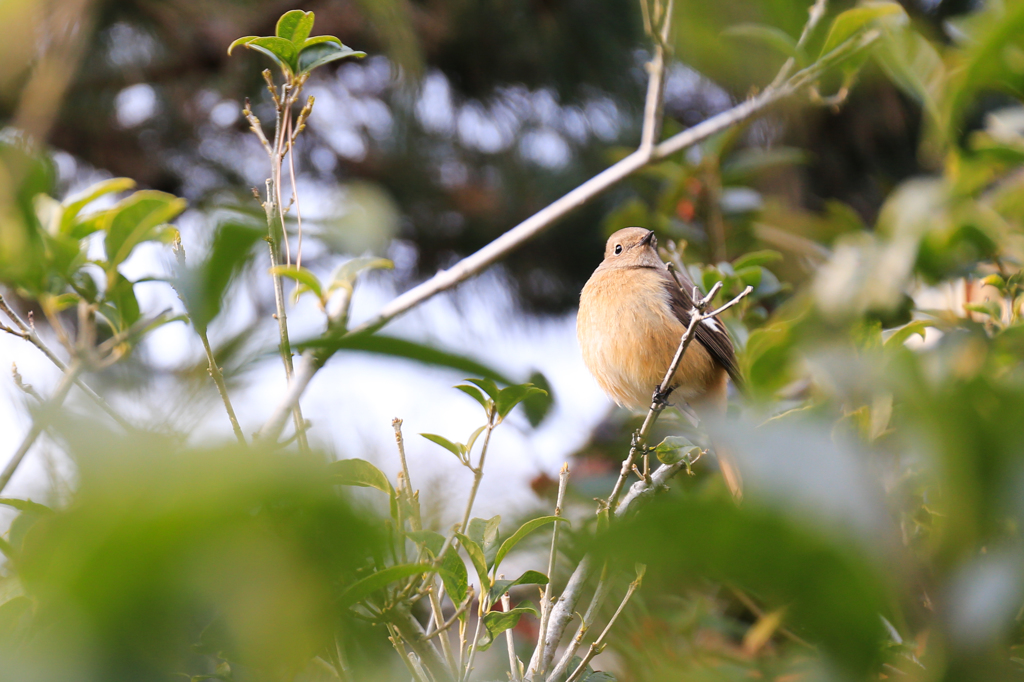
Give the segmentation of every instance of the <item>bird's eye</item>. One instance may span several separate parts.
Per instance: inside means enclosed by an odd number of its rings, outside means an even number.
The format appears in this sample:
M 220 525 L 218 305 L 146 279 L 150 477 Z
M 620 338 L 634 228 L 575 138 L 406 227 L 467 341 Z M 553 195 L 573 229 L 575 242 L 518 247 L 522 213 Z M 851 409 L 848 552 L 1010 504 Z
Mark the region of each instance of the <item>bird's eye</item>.
M 617 255 L 621 254 L 622 250 L 622 248 L 621 244 L 617 244 L 619 245 L 616 245 L 614 251 L 615 255 Z

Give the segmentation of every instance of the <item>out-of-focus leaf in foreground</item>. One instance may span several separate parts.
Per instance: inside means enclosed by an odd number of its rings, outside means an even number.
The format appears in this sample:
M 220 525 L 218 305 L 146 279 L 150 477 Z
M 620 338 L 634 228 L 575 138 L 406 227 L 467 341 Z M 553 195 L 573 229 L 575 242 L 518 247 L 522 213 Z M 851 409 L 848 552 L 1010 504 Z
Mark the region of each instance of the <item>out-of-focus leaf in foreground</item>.
M 40 516 L 26 534 L 18 561 L 19 576 L 31 607 L 11 634 L 0 632 L 0 654 L 8 680 L 115 680 L 168 679 L 171 673 L 208 674 L 217 660 L 251 671 L 255 679 L 291 679 L 343 631 L 350 646 L 359 640 L 338 600 L 345 588 L 359 579 L 358 571 L 373 553 L 378 540 L 367 519 L 357 516 L 334 484 L 324 460 L 249 449 L 187 450 L 161 438 L 146 437 L 124 440 L 77 425 L 67 431 L 80 471 L 80 487 L 69 507 Z

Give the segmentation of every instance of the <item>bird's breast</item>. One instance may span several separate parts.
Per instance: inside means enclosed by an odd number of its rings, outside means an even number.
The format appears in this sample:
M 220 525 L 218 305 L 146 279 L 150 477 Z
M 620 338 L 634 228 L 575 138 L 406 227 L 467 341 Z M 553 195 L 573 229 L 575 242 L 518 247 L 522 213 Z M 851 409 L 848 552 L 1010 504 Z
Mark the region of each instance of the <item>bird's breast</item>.
M 649 406 L 653 392 L 663 379 L 686 328 L 672 312 L 662 273 L 650 268 L 597 270 L 582 290 L 577 325 L 577 332 L 584 362 L 605 392 L 619 405 L 637 409 Z M 714 363 L 700 344 L 691 344 L 672 382 L 679 390 L 681 398 L 688 399 L 700 394 L 714 372 Z

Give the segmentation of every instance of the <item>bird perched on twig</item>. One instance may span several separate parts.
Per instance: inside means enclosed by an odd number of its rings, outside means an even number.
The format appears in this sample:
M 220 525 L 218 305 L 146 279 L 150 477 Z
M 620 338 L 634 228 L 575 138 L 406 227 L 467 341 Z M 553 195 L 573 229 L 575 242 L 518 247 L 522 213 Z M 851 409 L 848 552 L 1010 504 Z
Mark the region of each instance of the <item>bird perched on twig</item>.
M 678 283 L 658 254 L 654 232 L 641 227 L 631 227 L 617 231 L 607 241 L 604 258 L 582 290 L 577 321 L 577 334 L 585 364 L 605 392 L 620 406 L 640 410 L 650 406 L 653 394 L 663 379 L 690 321 L 693 285 L 682 272 Z M 695 333 L 696 344 L 689 345 L 669 386 L 660 388 L 663 393 L 670 392 L 686 401 L 700 414 L 724 414 L 727 404 L 727 383 L 729 376 L 740 387 L 741 379 L 730 337 L 721 321 L 708 318 L 698 324 Z M 741 486 L 738 470 L 719 448 L 717 453 L 724 478 L 735 496 L 740 496 Z

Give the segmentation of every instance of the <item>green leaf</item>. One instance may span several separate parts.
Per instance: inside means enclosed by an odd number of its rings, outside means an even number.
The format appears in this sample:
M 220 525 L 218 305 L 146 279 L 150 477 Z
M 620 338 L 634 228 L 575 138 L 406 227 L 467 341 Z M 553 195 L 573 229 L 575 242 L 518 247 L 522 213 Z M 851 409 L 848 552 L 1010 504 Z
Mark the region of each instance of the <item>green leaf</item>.
M 481 651 L 488 649 L 498 635 L 516 626 L 521 616 L 527 614 L 539 617 L 539 613 L 532 603 L 526 602 L 527 606 L 518 606 L 506 612 L 490 611 L 483 616 L 483 623 L 486 629 L 477 642 L 477 648 Z
M 237 39 L 230 44 L 226 53 L 230 56 L 235 48 L 239 46 L 246 45 L 257 38 L 259 36 L 246 36 Z
M 60 229 L 61 234 L 68 234 L 76 223 L 79 214 L 83 208 L 97 199 L 105 195 L 134 189 L 136 185 L 135 181 L 129 178 L 113 178 L 92 185 L 81 192 L 65 199 L 62 203 L 64 210 L 61 220 Z
M 653 450 L 659 460 L 666 464 L 673 464 L 686 459 L 691 460 L 702 450 L 685 437 L 669 436 L 656 446 Z
M 350 585 L 339 598 L 340 603 L 343 608 L 350 606 L 379 590 L 396 581 L 411 576 L 432 573 L 438 570 L 434 565 L 427 563 L 405 564 L 393 566 L 374 573 Z
M 12 546 L 7 540 L 0 536 L 0 554 L 3 554 L 8 560 L 12 561 L 16 561 L 16 552 Z
M 328 468 L 332 483 L 349 486 L 370 487 L 374 488 L 393 496 L 395 491 L 385 474 L 372 464 L 362 459 L 355 458 L 338 460 L 329 464 Z
M 535 393 L 526 397 L 523 401 L 523 409 L 530 424 L 536 429 L 548 414 L 554 402 L 552 390 L 548 381 L 542 373 L 535 371 L 530 375 L 529 382 L 544 392 L 542 393 Z
M 465 447 L 460 444 L 454 443 L 440 435 L 424 433 L 420 433 L 419 435 L 444 448 L 460 459 L 460 461 L 465 461 Z
M 600 671 L 596 671 L 584 675 L 581 679 L 581 682 L 617 682 L 617 678 L 609 673 Z
M 721 35 L 732 37 L 745 38 L 765 45 L 788 57 L 792 57 L 799 62 L 803 61 L 795 39 L 780 29 L 770 26 L 758 24 L 739 24 L 728 28 Z
M 220 225 L 214 235 L 208 256 L 201 263 L 177 273 L 172 284 L 183 302 L 193 325 L 199 332 L 204 332 L 221 311 L 223 298 L 233 279 L 242 271 L 253 254 L 253 247 L 265 235 L 265 230 L 238 223 L 231 222 Z
M 304 43 L 308 37 L 312 29 L 314 22 L 314 13 L 300 10 L 292 10 L 282 15 L 277 22 L 275 33 L 277 37 L 289 40 L 297 45 Z
M 497 371 L 464 356 L 447 352 L 431 346 L 380 334 L 359 333 L 348 335 L 327 334 L 315 339 L 295 344 L 299 349 L 316 348 L 325 349 L 332 354 L 340 350 L 359 351 L 409 359 L 427 365 L 451 368 L 465 373 L 491 377 L 504 383 L 513 383 Z
M 903 14 L 903 8 L 896 2 L 874 2 L 842 12 L 833 21 L 819 55 L 819 59 L 831 52 L 856 34 L 866 29 L 878 19 L 896 14 Z
M 103 297 L 104 303 L 100 305 L 98 312 L 103 316 L 115 331 L 120 332 L 125 330 L 140 319 L 141 315 L 138 301 L 134 292 L 134 284 L 119 273 L 115 273 L 113 284 L 109 286 Z
M 495 557 L 494 564 L 495 570 L 499 566 L 504 557 L 521 541 L 528 535 L 534 531 L 550 523 L 569 523 L 567 519 L 557 516 L 544 516 L 532 520 L 525 523 L 514 533 L 502 543 Z
M 509 591 L 513 586 L 528 584 L 543 585 L 547 585 L 549 581 L 547 576 L 537 571 L 528 570 L 515 580 L 495 580 L 488 596 L 488 603 L 496 603 L 504 593 Z
M 327 35 L 321 35 L 309 38 L 303 42 L 300 48 L 300 52 L 311 46 L 328 42 L 335 43 L 342 46 L 342 41 L 337 38 L 338 37 Z
M 393 269 L 393 262 L 387 259 L 381 258 L 360 257 L 352 259 L 338 266 L 331 275 L 326 291 L 327 297 L 341 286 L 351 292 L 358 275 L 367 270 L 376 269 Z
M 460 605 L 466 597 L 468 592 L 468 574 L 464 563 L 455 548 L 449 548 L 445 553 L 439 571 L 446 591 L 454 604 Z
M 483 431 L 487 428 L 487 425 L 485 424 L 474 431 L 469 438 L 466 443 L 466 451 L 467 457 L 472 451 L 475 442 Z
M 530 384 L 523 384 L 510 386 L 500 391 L 495 401 L 497 411 L 502 420 L 510 413 L 513 408 L 528 397 L 546 393 L 545 391 Z
M 500 514 L 488 519 L 475 518 L 470 520 L 466 534 L 477 543 L 479 544 L 485 553 L 493 546 L 497 543 L 501 518 Z
M 738 272 L 743 269 L 750 267 L 763 266 L 783 260 L 782 259 L 782 254 L 773 250 L 760 250 L 747 253 L 733 261 L 733 269 Z
M 297 73 L 303 74 L 331 62 L 351 57 L 362 58 L 366 56 L 366 52 L 356 51 L 344 45 L 339 43 L 329 42 L 316 43 L 303 48 L 298 57 L 298 66 Z
M 492 400 L 497 401 L 498 389 L 494 381 L 489 378 L 485 378 L 481 379 L 466 379 L 471 383 L 477 386 L 485 392 Z M 513 382 L 502 382 L 510 384 Z
M 479 403 L 486 411 L 487 407 L 487 403 L 488 399 L 484 397 L 483 393 L 480 390 L 473 386 L 463 385 L 457 385 L 455 388 L 467 394 Z
M 104 243 L 108 264 L 107 269 L 113 269 L 126 260 L 137 245 L 145 241 L 165 239 L 167 234 L 159 229 L 183 212 L 187 206 L 187 201 L 167 193 L 151 190 L 143 190 L 134 193 L 103 214 L 101 227 L 107 232 Z
M 248 48 L 256 50 L 268 56 L 278 64 L 286 74 L 296 72 L 297 68 L 298 48 L 289 40 L 275 36 L 273 37 L 258 37 L 243 44 Z
M 32 511 L 42 514 L 51 513 L 54 511 L 48 506 L 28 500 L 24 500 L 13 498 L 0 498 L 0 505 L 8 506 L 21 511 Z
M 422 530 L 420 531 L 411 531 L 405 534 L 414 542 L 423 545 L 434 557 L 438 556 L 445 542 L 445 537 L 437 532 L 429 530 Z
M 487 569 L 486 561 L 483 550 L 478 543 L 469 537 L 461 533 L 455 533 L 455 535 L 466 552 L 478 575 L 481 587 L 481 595 L 485 595 L 490 588 L 491 584 Z
M 907 324 L 894 330 L 882 344 L 886 347 L 895 347 L 903 344 L 912 336 L 916 334 L 920 336 L 922 340 L 926 338 L 925 329 L 937 326 L 933 321 L 927 320 L 915 320 Z
M 270 273 L 291 279 L 297 282 L 301 285 L 300 289 L 308 290 L 314 293 L 318 299 L 323 299 L 323 293 L 321 284 L 318 278 L 308 269 L 295 266 L 281 265 L 283 266 L 275 266 L 270 268 Z

